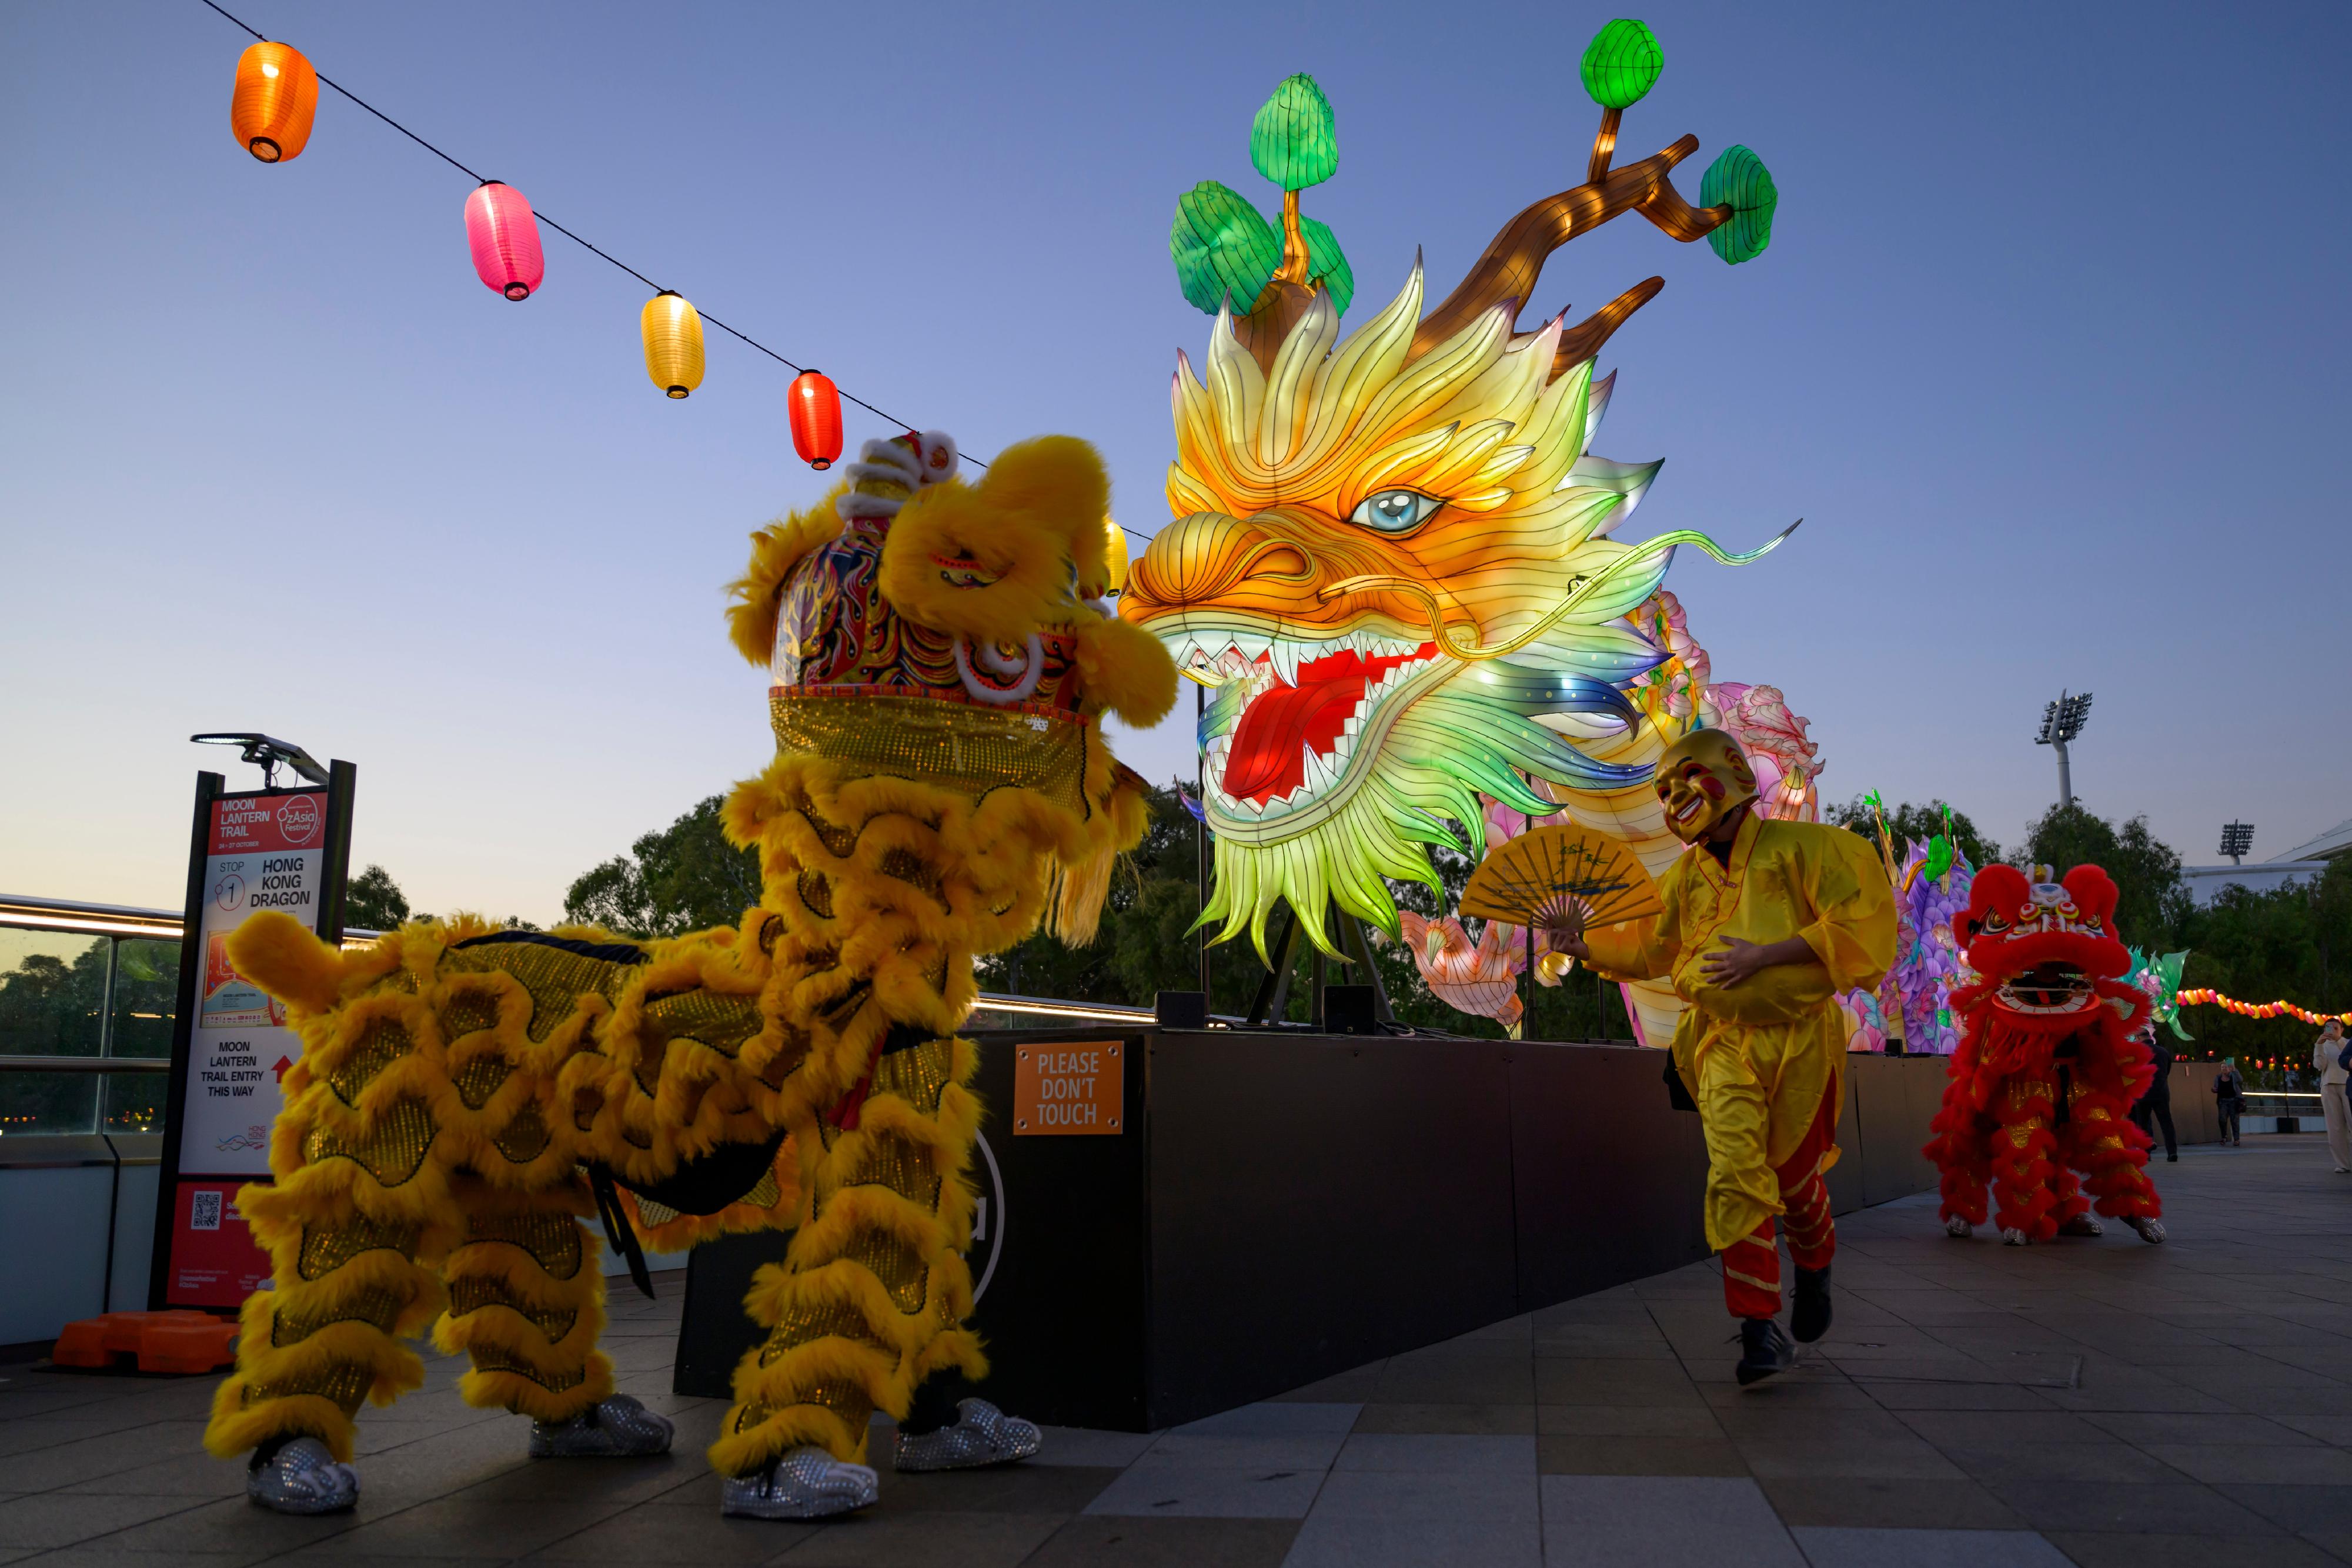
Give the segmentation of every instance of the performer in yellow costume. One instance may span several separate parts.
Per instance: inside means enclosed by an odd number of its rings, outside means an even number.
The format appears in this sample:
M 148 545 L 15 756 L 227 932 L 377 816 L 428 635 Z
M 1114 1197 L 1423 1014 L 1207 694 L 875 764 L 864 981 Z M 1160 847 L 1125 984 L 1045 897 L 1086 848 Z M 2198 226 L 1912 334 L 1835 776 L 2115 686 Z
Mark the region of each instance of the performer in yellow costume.
M 1667 977 L 1686 1006 L 1672 1041 L 1673 1068 L 1694 1092 L 1711 1161 L 1704 1208 L 1706 1240 L 1721 1256 L 1728 1308 L 1743 1323 L 1738 1381 L 1748 1384 L 1793 1365 L 1796 1352 L 1776 1317 L 1782 1301 L 1773 1220 L 1780 1216 L 1798 1270 L 1791 1323 L 1797 1341 L 1817 1340 L 1831 1323 L 1829 1280 L 1835 1239 L 1822 1175 L 1833 1163 L 1846 1040 L 1835 994 L 1876 986 L 1895 958 L 1897 920 L 1890 886 L 1867 842 L 1841 828 L 1764 819 L 1755 809 L 1756 779 L 1739 745 L 1721 730 L 1701 729 L 1684 736 L 1663 754 L 1654 776 L 1669 829 L 1692 846 L 1661 878 L 1662 912 L 1647 930 L 1629 922 L 1559 943 L 1607 978 L 1626 982 Z
M 424 1369 L 400 1339 L 430 1324 L 440 1350 L 470 1356 L 463 1397 L 532 1417 L 531 1452 L 550 1457 L 662 1452 L 671 1424 L 614 1390 L 612 1364 L 595 1346 L 604 1314 L 592 1214 L 669 1249 L 728 1229 L 793 1228 L 786 1262 L 761 1270 L 745 1305 L 767 1336 L 737 1369 L 734 1404 L 710 1452 L 728 1514 L 819 1518 L 875 1501 L 878 1478 L 862 1463 L 872 1414 L 899 1417 L 896 1467 L 927 1470 L 1011 1461 L 1037 1450 L 1039 1430 L 961 1393 L 987 1369 L 969 1313 L 975 1046 L 955 1035 L 976 997 L 972 961 L 1047 924 L 1077 942 L 1090 936 L 1115 858 L 1143 832 L 1143 785 L 1102 744 L 1104 710 L 1148 727 L 1173 703 L 1174 666 L 1150 636 L 1108 615 L 1116 568 L 1103 465 L 1085 443 L 1051 436 L 1003 452 L 980 485 L 962 484 L 952 442 L 930 433 L 868 444 L 842 491 L 760 533 L 730 619 L 736 646 L 770 670 L 775 760 L 728 799 L 727 833 L 760 852 L 763 894 L 739 925 L 640 943 L 591 928 L 509 932 L 464 918 L 415 923 L 346 956 L 281 915 L 257 915 L 230 942 L 237 970 L 285 1002 L 304 1042 L 271 1143 L 272 1184 L 244 1187 L 239 1207 L 273 1260 L 273 1282 L 246 1303 L 236 1371 L 218 1390 L 205 1442 L 223 1458 L 249 1453 L 248 1496 L 281 1512 L 325 1512 L 354 1503 L 353 1415 L 419 1385 Z

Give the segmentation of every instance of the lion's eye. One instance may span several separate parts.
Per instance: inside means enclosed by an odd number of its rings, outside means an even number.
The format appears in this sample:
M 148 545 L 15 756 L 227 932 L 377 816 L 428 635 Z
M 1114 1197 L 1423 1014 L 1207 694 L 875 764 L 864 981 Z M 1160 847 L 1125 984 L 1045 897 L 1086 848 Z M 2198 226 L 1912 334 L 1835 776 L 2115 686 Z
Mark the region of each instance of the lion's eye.
M 1365 498 L 1350 515 L 1351 522 L 1385 532 L 1402 532 L 1420 524 L 1443 506 L 1444 501 L 1411 489 L 1401 488 L 1381 491 Z

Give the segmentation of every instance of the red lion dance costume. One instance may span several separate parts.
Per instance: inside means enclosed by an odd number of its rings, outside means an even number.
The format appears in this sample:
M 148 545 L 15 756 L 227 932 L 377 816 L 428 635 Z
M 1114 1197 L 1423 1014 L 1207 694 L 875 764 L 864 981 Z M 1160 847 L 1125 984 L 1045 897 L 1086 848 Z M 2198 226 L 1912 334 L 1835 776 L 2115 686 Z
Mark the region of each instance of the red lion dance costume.
M 1989 1185 L 1994 1218 L 2009 1246 L 2053 1237 L 2103 1234 L 2091 1211 L 2122 1219 L 2150 1244 L 2164 1240 L 2160 1199 L 2144 1169 L 2148 1141 L 2127 1119 L 2128 1109 L 2153 1076 L 2151 1053 L 2136 1037 L 2149 1010 L 2148 998 L 2128 980 L 2129 954 L 2114 932 L 2116 886 L 2096 865 L 2078 866 L 2061 882 L 2030 882 L 2015 868 L 1996 863 L 1977 873 L 1958 932 L 1972 978 L 1950 996 L 1962 1036 L 1927 1154 L 1941 1170 L 1942 1217 L 1950 1235 L 1964 1239 L 1987 1219 Z

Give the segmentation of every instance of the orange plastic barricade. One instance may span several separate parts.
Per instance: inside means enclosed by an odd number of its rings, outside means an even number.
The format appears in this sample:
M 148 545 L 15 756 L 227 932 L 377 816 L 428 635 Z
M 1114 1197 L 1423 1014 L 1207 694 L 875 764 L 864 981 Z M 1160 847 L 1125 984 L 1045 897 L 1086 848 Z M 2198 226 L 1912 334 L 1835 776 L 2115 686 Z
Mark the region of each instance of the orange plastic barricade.
M 237 1323 L 200 1311 L 177 1311 L 114 1312 L 67 1324 L 52 1350 L 51 1362 L 58 1366 L 100 1369 L 115 1365 L 120 1358 L 132 1358 L 141 1372 L 204 1375 L 232 1364 Z

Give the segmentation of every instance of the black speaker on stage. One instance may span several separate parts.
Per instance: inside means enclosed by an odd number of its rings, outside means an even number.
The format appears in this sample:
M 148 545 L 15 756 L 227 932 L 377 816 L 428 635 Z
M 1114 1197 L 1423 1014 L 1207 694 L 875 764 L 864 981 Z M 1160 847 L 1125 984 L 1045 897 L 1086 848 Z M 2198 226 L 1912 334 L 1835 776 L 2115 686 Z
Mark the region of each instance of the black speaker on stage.
M 765 1335 L 741 1307 L 758 1269 L 765 1263 L 782 1263 L 794 1231 L 777 1230 L 727 1235 L 695 1246 L 689 1259 L 680 1332 L 673 1371 L 673 1392 L 701 1397 L 728 1397 L 736 1365 Z
M 1206 993 L 1195 990 L 1161 990 L 1155 993 L 1156 1023 L 1162 1029 L 1202 1030 L 1208 1027 L 1208 998 Z
M 1328 985 L 1324 990 L 1325 1028 L 1333 1035 L 1370 1035 L 1378 1033 L 1374 987 L 1368 985 Z

